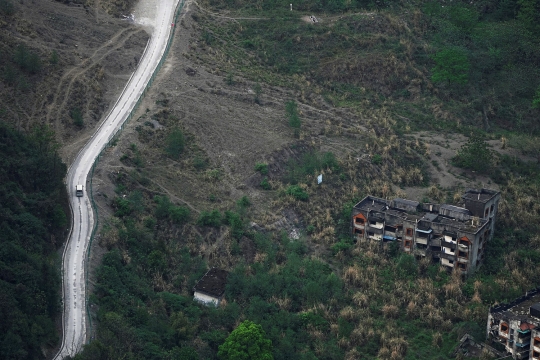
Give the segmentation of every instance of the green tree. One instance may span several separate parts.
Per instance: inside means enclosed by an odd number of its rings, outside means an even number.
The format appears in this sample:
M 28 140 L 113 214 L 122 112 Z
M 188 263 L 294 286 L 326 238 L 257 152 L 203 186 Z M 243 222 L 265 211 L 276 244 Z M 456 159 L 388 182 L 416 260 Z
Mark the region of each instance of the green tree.
M 272 342 L 267 338 L 265 333 L 261 326 L 250 321 L 246 320 L 239 325 L 229 336 L 221 346 L 219 346 L 218 357 L 223 360 L 273 360 L 272 349 Z
M 539 22 L 540 20 L 540 0 L 518 0 L 519 9 L 517 17 L 520 22 L 525 28 L 534 33 L 538 32 L 540 28 Z
M 468 82 L 468 76 L 470 65 L 466 52 L 464 50 L 457 48 L 447 48 L 440 51 L 432 57 L 436 64 L 432 71 L 432 81 L 436 83 L 447 82 L 449 83 L 464 84 Z
M 480 172 L 487 172 L 491 167 L 493 159 L 493 152 L 488 148 L 488 144 L 478 135 L 474 135 L 469 138 L 468 142 L 461 147 L 453 159 L 454 165 L 464 168 Z
M 177 159 L 183 151 L 185 143 L 183 132 L 179 129 L 175 128 L 168 136 L 166 140 L 166 147 L 165 152 L 171 157 Z

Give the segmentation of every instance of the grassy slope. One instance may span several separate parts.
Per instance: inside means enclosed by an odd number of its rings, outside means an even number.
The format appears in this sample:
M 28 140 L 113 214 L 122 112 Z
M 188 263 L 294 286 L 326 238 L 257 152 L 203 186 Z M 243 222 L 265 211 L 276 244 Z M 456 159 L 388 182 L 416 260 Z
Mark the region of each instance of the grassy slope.
M 429 184 L 424 166 L 429 150 L 426 144 L 405 135 L 419 128 L 469 133 L 472 129 L 488 137 L 524 138 L 534 143 L 536 110 L 530 107 L 537 83 L 534 54 L 538 47 L 511 39 L 523 26 L 496 6 L 489 12 L 472 9 L 443 12 L 418 5 L 412 8 L 383 10 L 373 13 L 359 9 L 340 15 L 314 12 L 322 21 L 314 26 L 299 19 L 304 13 L 257 8 L 237 0 L 234 5 L 218 2 L 203 5 L 206 9 L 193 15 L 200 24 L 200 44 L 188 55 L 221 72 L 226 80 L 236 76 L 293 89 L 299 103 L 318 105 L 320 94 L 337 107 L 345 107 L 359 116 L 357 125 L 338 118 L 344 132 L 325 133 L 334 140 L 353 133 L 344 128 L 365 127 L 361 141 L 372 161 L 358 161 L 352 154 L 338 157 L 337 161 L 316 161 L 317 155 L 300 155 L 286 164 L 269 164 L 284 170 L 269 181 L 274 191 L 268 196 L 273 210 L 295 211 L 309 235 L 298 241 L 290 241 L 285 233 L 271 232 L 264 235 L 246 226 L 253 218 L 264 226 L 273 222 L 244 203 L 216 203 L 219 212 L 185 218 L 186 210 L 177 210 L 159 198 L 135 146 L 122 160 L 134 170 L 116 178 L 118 198 L 110 201 L 116 212 L 102 243 L 112 249 L 98 274 L 98 290 L 92 300 L 98 305 L 99 337 L 80 357 L 127 355 L 137 358 L 214 358 L 218 347 L 233 328 L 245 318 L 261 323 L 274 347 L 275 359 L 398 358 L 417 359 L 450 358 L 450 351 L 465 331 L 481 339 L 488 305 L 508 300 L 537 285 L 539 253 L 538 165 L 496 156 L 488 172 L 503 194 L 496 237 L 489 247 L 483 271 L 466 280 L 427 262 L 397 254 L 393 248 L 376 249 L 368 245 L 353 245 L 348 238 L 349 206 L 366 194 L 387 197 L 400 195 L 397 186 Z M 205 261 L 220 265 L 232 270 L 224 304 L 218 311 L 191 304 L 189 290 L 206 265 L 195 256 L 208 237 L 220 245 Z M 444 48 L 463 46 L 470 62 L 468 84 L 431 83 L 433 63 L 430 56 Z M 182 171 L 199 176 L 202 183 L 219 183 L 219 177 L 205 176 L 194 138 L 189 140 L 181 157 Z M 452 203 L 461 189 L 432 189 L 425 196 Z M 221 20 L 207 12 L 227 9 L 227 17 L 265 17 L 271 20 Z M 298 135 L 305 141 L 313 139 L 306 121 Z M 325 184 L 317 187 L 312 176 L 322 170 L 325 174 Z M 525 85 L 509 89 L 505 84 L 513 78 Z M 488 29 L 493 39 L 475 39 Z M 493 53 L 495 63 L 484 64 L 489 51 Z M 307 201 L 296 200 L 294 194 L 307 193 Z M 140 129 L 139 136 L 156 136 Z M 287 191 L 293 183 L 301 189 Z

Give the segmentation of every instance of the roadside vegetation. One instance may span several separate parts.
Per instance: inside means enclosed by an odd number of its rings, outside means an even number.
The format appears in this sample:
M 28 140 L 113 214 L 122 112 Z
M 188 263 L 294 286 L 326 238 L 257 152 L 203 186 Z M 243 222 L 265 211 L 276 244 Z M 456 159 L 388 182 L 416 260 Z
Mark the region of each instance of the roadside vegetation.
M 49 351 L 58 344 L 60 334 L 55 323 L 61 312 L 61 286 L 60 269 L 61 259 L 57 251 L 61 246 L 69 226 L 67 202 L 63 179 L 66 173 L 66 167 L 61 161 L 56 152 L 58 146 L 55 142 L 51 130 L 46 127 L 36 127 L 30 134 L 24 135 L 0 122 L 0 304 L 0 359 L 45 359 L 44 351 Z

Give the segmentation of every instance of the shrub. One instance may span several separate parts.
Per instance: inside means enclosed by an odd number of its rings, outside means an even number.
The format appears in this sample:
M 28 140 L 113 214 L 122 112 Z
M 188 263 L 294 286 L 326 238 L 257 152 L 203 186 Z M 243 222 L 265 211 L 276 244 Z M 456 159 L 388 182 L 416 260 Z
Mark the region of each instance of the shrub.
M 304 201 L 308 200 L 309 196 L 299 185 L 292 185 L 287 188 L 286 193 L 288 195 L 292 195 L 295 199 L 299 200 Z
M 313 175 L 323 169 L 331 169 L 335 171 L 339 170 L 339 165 L 333 153 L 330 152 L 320 153 L 313 151 L 301 155 L 303 156 L 298 160 L 291 159 L 287 165 L 287 173 L 284 180 L 290 183 L 295 184 L 302 180 L 307 176 Z
M 257 171 L 263 175 L 267 175 L 268 173 L 268 164 L 264 163 L 256 163 L 255 167 L 255 171 Z
M 468 76 L 470 65 L 466 52 L 464 50 L 457 48 L 447 48 L 433 55 L 433 59 L 436 64 L 432 71 L 432 81 L 436 83 L 447 82 L 449 83 L 464 84 L 468 82 Z
M 179 157 L 182 152 L 184 148 L 185 142 L 183 133 L 180 129 L 176 128 L 171 131 L 166 140 L 166 146 L 165 150 L 166 154 L 175 159 L 179 158 Z
M 230 211 L 226 211 L 225 213 L 224 220 L 226 224 L 230 226 L 232 234 L 236 239 L 241 238 L 244 233 L 244 225 L 242 220 L 239 214 Z
M 288 118 L 289 122 L 289 126 L 295 129 L 299 129 L 301 126 L 301 122 L 297 109 L 297 105 L 295 101 L 291 100 L 286 103 L 286 111 Z
M 372 159 L 372 163 L 376 165 L 377 165 L 381 164 L 382 160 L 382 159 L 381 155 L 377 154 L 376 154 L 374 155 L 373 155 Z
M 341 251 L 345 252 L 351 248 L 354 245 L 352 240 L 350 239 L 342 239 L 342 240 L 332 246 L 332 251 L 334 255 L 335 255 Z
M 267 177 L 264 177 L 261 182 L 260 185 L 263 190 L 270 190 L 271 188 L 271 187 L 268 181 Z
M 535 95 L 533 99 L 532 106 L 534 108 L 540 108 L 540 85 L 536 91 Z
M 195 169 L 200 170 L 204 170 L 208 165 L 208 159 L 202 156 L 197 155 L 193 160 L 193 165 Z
M 254 89 L 255 95 L 254 99 L 255 103 L 260 104 L 260 97 L 262 94 L 262 88 L 260 84 L 258 83 L 256 83 Z
M 242 208 L 243 208 L 247 207 L 251 205 L 251 202 L 247 196 L 244 196 L 237 201 L 237 205 Z
M 170 208 L 169 213 L 170 217 L 173 222 L 178 224 L 182 224 L 188 221 L 190 217 L 190 209 L 186 207 L 180 206 L 174 206 Z
M 161 219 L 165 218 L 169 215 L 172 204 L 167 196 L 156 196 L 155 195 L 154 200 L 157 204 L 155 211 L 155 214 L 156 218 Z
M 15 62 L 19 65 L 21 69 L 32 74 L 35 74 L 41 71 L 42 65 L 41 60 L 38 55 L 30 51 L 24 44 L 21 44 L 16 47 L 14 58 Z
M 53 50 L 49 59 L 49 62 L 53 65 L 54 65 L 58 64 L 59 60 L 59 57 L 57 52 L 55 51 L 57 50 Z
M 460 148 L 456 156 L 452 159 L 455 165 L 463 168 L 481 172 L 485 172 L 490 169 L 493 161 L 493 152 L 488 148 L 488 144 L 478 135 L 474 135 L 469 138 L 469 141 Z
M 214 209 L 216 210 L 208 211 L 202 211 L 199 216 L 197 220 L 197 225 L 202 226 L 206 226 L 219 227 L 221 224 L 222 220 L 222 216 L 218 209 Z
M 79 127 L 83 127 L 84 123 L 83 121 L 83 117 L 80 107 L 79 109 L 78 107 L 71 110 L 70 115 L 72 119 L 74 124 Z
M 8 16 L 10 16 L 14 14 L 15 12 L 15 8 L 12 2 L 8 0 L 0 0 L 0 12 Z
M 130 203 L 127 199 L 120 197 L 116 197 L 114 201 L 113 206 L 116 210 L 115 212 L 115 216 L 119 217 L 123 217 L 131 214 L 132 213 L 132 209 L 130 205 Z

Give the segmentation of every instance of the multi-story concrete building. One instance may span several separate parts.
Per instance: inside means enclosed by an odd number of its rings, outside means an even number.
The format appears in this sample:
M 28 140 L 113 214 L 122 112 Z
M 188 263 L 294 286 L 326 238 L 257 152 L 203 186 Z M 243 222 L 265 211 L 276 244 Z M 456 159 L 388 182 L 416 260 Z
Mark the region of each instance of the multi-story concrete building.
M 468 189 L 462 198 L 464 207 L 443 204 L 421 203 L 414 201 L 398 198 L 390 200 L 368 196 L 354 206 L 352 213 L 352 233 L 357 241 L 396 242 L 401 250 L 422 257 L 430 257 L 435 261 L 449 268 L 458 268 L 465 274 L 471 274 L 481 266 L 484 256 L 486 245 L 493 237 L 494 227 L 500 196 L 499 192 L 487 189 Z
M 504 347 L 507 352 L 511 354 L 514 359 L 525 359 L 540 360 L 540 288 L 537 288 L 509 304 L 503 304 L 490 308 L 487 324 L 487 332 L 488 340 L 500 347 Z

